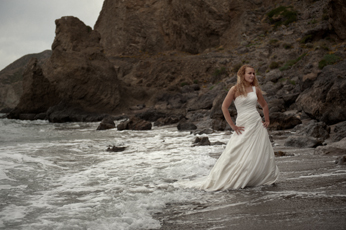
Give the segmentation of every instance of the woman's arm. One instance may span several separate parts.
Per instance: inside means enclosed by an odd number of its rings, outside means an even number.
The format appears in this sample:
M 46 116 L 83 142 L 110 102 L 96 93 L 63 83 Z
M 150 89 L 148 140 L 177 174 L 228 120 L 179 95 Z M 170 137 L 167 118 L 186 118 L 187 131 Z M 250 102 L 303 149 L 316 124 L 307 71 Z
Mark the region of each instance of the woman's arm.
M 222 106 L 222 111 L 226 121 L 231 127 L 238 135 L 242 133 L 243 130 L 244 132 L 244 127 L 239 127 L 234 124 L 232 120 L 229 112 L 228 109 L 231 104 L 235 98 L 235 87 L 233 86 L 229 91 L 224 100 Z
M 263 126 L 267 128 L 268 127 L 270 123 L 269 114 L 269 110 L 268 105 L 263 96 L 261 91 L 257 86 L 256 88 L 256 92 L 258 100 L 258 102 L 260 105 L 262 107 L 265 120 L 265 122 L 263 122 Z

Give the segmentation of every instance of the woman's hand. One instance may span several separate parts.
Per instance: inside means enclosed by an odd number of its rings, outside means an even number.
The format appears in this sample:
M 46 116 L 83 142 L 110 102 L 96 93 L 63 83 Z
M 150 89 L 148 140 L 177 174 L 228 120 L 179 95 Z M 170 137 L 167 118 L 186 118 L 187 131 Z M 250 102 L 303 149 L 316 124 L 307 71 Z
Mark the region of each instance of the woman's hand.
M 234 126 L 236 125 L 230 127 L 237 133 L 237 135 L 243 134 L 241 133 L 244 131 L 244 127 L 238 126 Z
M 270 123 L 269 121 L 265 121 L 264 123 L 263 121 L 263 125 L 265 128 L 269 128 L 268 127 Z

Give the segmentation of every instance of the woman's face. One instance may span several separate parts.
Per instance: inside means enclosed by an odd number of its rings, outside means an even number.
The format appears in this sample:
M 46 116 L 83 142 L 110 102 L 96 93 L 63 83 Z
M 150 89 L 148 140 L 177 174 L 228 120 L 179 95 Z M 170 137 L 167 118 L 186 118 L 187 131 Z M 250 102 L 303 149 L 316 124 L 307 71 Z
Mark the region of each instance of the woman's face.
M 253 68 L 247 67 L 245 70 L 244 80 L 248 83 L 251 84 L 254 80 L 255 76 L 255 72 Z

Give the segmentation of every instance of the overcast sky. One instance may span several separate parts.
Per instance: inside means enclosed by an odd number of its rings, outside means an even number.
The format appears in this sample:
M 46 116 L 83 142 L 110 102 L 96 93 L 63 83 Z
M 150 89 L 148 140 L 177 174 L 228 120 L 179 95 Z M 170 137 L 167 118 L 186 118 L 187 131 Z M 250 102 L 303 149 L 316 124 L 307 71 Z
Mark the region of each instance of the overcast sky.
M 102 8 L 103 0 L 0 0 L 0 70 L 19 58 L 27 54 L 38 53 L 51 48 L 55 35 L 55 20 L 64 16 L 73 16 L 77 17 L 86 24 L 93 28 L 96 21 Z

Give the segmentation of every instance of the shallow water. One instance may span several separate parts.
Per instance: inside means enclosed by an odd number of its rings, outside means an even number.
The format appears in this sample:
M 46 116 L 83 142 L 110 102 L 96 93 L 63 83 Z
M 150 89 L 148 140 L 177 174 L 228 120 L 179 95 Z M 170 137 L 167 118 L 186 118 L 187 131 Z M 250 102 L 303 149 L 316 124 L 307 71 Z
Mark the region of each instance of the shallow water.
M 166 203 L 193 202 L 202 202 L 208 200 L 212 196 L 200 191 L 177 189 L 172 186 L 173 182 L 185 178 L 192 178 L 206 175 L 215 161 L 209 154 L 222 152 L 225 146 L 214 146 L 192 147 L 195 136 L 185 132 L 178 132 L 176 127 L 153 128 L 149 131 L 119 131 L 115 129 L 102 131 L 95 131 L 99 123 L 74 123 L 54 124 L 43 121 L 27 121 L 0 119 L 0 227 L 8 229 L 159 229 L 161 223 L 152 216 L 163 211 Z M 210 141 L 221 141 L 226 143 L 229 138 L 229 134 L 221 132 L 209 135 Z M 106 152 L 108 145 L 127 146 L 124 152 Z
M 277 186 L 263 186 L 238 190 L 210 193 L 196 190 L 173 187 L 175 180 L 192 179 L 206 175 L 217 160 L 211 156 L 217 157 L 224 149 L 225 145 L 192 147 L 195 136 L 187 132 L 178 132 L 175 126 L 155 127 L 149 131 L 118 131 L 114 129 L 102 131 L 95 131 L 99 123 L 74 123 L 54 124 L 43 121 L 27 121 L 0 119 L 0 228 L 7 229 L 168 229 L 227 229 L 231 226 L 237 229 L 257 229 L 261 228 L 276 229 L 344 229 L 346 209 L 346 167 L 335 165 L 333 156 L 315 156 L 312 149 L 299 149 L 287 148 L 282 145 L 283 137 L 275 139 L 274 149 L 291 153 L 293 157 L 281 157 L 276 159 L 281 173 Z M 211 142 L 220 141 L 226 143 L 231 135 L 223 131 L 207 135 Z M 125 152 L 106 152 L 108 145 L 125 146 Z

